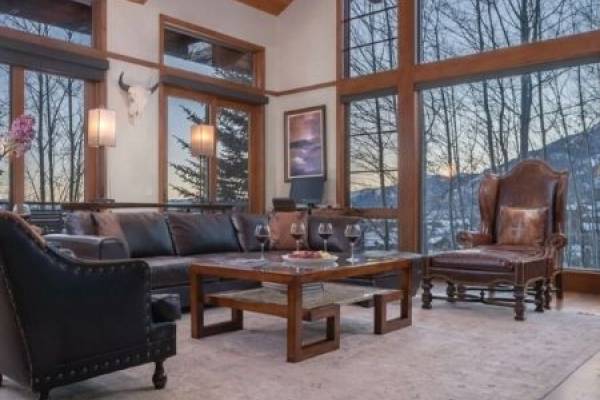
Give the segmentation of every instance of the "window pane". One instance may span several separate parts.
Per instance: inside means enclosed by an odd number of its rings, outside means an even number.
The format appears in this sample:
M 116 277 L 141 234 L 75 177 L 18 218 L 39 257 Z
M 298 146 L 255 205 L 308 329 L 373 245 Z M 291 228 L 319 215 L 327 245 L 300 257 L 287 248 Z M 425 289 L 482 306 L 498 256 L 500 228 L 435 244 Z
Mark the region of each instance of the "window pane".
M 595 64 L 456 86 L 425 91 L 422 95 L 425 115 L 426 164 L 425 191 L 425 221 L 426 246 L 429 252 L 457 247 L 454 238 L 458 230 L 479 228 L 478 192 L 481 174 L 487 170 L 503 173 L 521 159 L 530 158 L 546 159 L 555 169 L 570 171 L 570 183 L 567 209 L 569 245 L 565 255 L 565 265 L 573 267 L 600 268 L 600 64 Z
M 68 0 L 0 0 L 0 26 L 39 35 L 87 46 L 92 46 L 92 9 L 89 2 Z
M 170 66 L 201 74 L 249 85 L 253 84 L 253 53 L 225 46 L 200 37 L 170 29 L 165 29 L 165 37 L 164 64 Z
M 169 96 L 168 104 L 168 202 L 208 201 L 209 185 L 209 169 L 208 158 L 204 156 L 196 157 L 191 154 L 190 140 L 192 125 L 206 123 L 209 119 L 209 108 L 206 104 L 191 100 Z
M 377 2 L 366 0 L 347 0 L 348 18 L 343 21 L 346 34 L 346 48 L 343 49 L 346 62 L 346 76 L 353 77 L 385 71 L 397 68 L 398 63 L 397 51 L 398 45 L 397 41 L 398 23 L 397 0 L 385 0 Z
M 218 115 L 218 127 L 219 139 L 217 147 L 218 165 L 219 171 L 218 175 L 217 200 L 220 202 L 233 203 L 246 203 L 248 199 L 248 149 L 249 139 L 250 117 L 247 112 L 230 108 L 220 108 Z
M 398 154 L 397 111 L 397 96 L 392 95 L 351 102 L 348 107 L 349 114 L 348 119 L 348 161 L 350 177 L 350 202 L 352 207 L 363 208 L 397 208 L 398 174 Z
M 10 119 L 10 69 L 7 65 L 0 64 L 0 132 L 4 133 L 9 129 Z M 6 158 L 0 161 L 0 202 L 7 202 L 9 199 L 10 184 L 9 183 L 9 162 Z
M 428 62 L 505 47 L 543 40 L 594 30 L 600 28 L 600 0 L 554 0 L 532 1 L 497 0 L 493 1 L 471 0 L 421 0 L 421 22 L 422 58 L 424 62 Z M 521 7 L 522 2 L 526 7 Z
M 365 250 L 396 250 L 398 247 L 398 221 L 394 219 L 366 219 L 367 229 L 365 235 Z
M 36 138 L 30 151 L 25 156 L 25 201 L 50 203 L 83 201 L 84 189 L 84 155 L 85 151 L 84 128 L 85 110 L 84 81 L 47 74 L 27 71 L 25 75 L 25 112 L 36 119 Z

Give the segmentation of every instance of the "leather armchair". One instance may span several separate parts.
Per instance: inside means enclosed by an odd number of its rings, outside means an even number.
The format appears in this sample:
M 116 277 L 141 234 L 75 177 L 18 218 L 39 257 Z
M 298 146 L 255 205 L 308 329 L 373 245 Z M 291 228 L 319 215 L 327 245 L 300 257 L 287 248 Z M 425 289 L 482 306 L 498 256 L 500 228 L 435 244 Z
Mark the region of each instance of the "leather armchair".
M 552 286 L 555 279 L 559 297 L 562 297 L 562 283 L 560 279 L 562 268 L 562 252 L 567 243 L 565 234 L 568 173 L 555 171 L 542 160 L 527 160 L 519 163 L 507 175 L 486 174 L 481 181 L 479 195 L 481 222 L 479 231 L 458 232 L 457 241 L 463 250 L 443 252 L 429 256 L 426 262 L 423 280 L 423 308 L 431 309 L 433 279 L 442 279 L 448 283 L 446 300 L 452 301 L 463 300 L 505 305 L 510 301 L 514 301 L 516 320 L 523 320 L 528 286 L 534 284 L 536 311 L 540 312 L 550 307 L 552 299 Z M 508 245 L 499 242 L 499 215 L 502 207 L 525 209 L 547 209 L 543 223 L 543 239 L 537 245 Z M 484 297 L 484 292 L 494 293 L 498 284 L 512 285 L 515 299 L 496 299 Z M 469 296 L 465 293 L 474 286 L 481 292 L 480 296 Z
M 67 257 L 51 247 L 21 219 L 12 213 L 0 212 L 0 327 L 0 373 L 40 394 L 40 399 L 47 399 L 50 389 L 123 369 L 151 362 L 156 364 L 153 382 L 157 389 L 164 388 L 167 379 L 163 367 L 164 360 L 176 353 L 176 325 L 172 322 L 154 323 L 152 319 L 152 305 L 150 293 L 150 269 L 144 261 L 87 262 Z

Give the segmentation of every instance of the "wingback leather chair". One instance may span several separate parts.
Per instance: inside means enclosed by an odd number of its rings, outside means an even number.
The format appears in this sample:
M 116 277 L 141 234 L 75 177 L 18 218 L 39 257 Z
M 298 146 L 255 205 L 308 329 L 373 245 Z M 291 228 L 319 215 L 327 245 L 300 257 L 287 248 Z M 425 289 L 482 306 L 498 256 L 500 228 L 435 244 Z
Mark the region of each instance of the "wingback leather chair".
M 454 301 L 480 301 L 491 304 L 515 306 L 515 319 L 523 321 L 528 286 L 534 284 L 536 311 L 543 312 L 544 308 L 549 308 L 552 300 L 552 283 L 556 276 L 559 296 L 562 296 L 562 284 L 558 276 L 562 267 L 562 251 L 567 243 L 565 234 L 568 173 L 555 171 L 545 162 L 538 160 L 528 160 L 518 163 L 507 175 L 486 174 L 481 181 L 479 195 L 481 222 L 479 232 L 460 232 L 456 239 L 463 249 L 435 254 L 427 258 L 424 273 L 422 306 L 430 310 L 433 297 L 431 292 L 433 279 L 445 280 L 448 284 L 446 297 L 434 297 Z M 492 293 L 498 284 L 507 284 L 513 287 L 514 299 L 485 298 L 484 292 Z M 474 286 L 481 292 L 479 296 L 467 295 L 468 290 Z
M 83 262 L 66 256 L 51 248 L 20 218 L 9 212 L 0 212 L 0 384 L 4 375 L 39 394 L 41 400 L 48 399 L 50 389 L 130 367 L 152 362 L 157 363 L 152 383 L 160 390 L 167 384 L 162 361 L 176 353 L 175 335 L 176 329 L 174 322 L 154 323 L 152 319 L 149 266 L 141 261 Z

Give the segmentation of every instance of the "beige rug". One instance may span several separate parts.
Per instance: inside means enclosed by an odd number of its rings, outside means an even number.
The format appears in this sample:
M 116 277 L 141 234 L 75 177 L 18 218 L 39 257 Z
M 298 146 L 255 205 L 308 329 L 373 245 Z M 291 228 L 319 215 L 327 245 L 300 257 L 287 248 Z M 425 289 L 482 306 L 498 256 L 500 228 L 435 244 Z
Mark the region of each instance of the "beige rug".
M 196 341 L 189 337 L 189 315 L 179 322 L 178 356 L 165 363 L 170 380 L 166 390 L 160 391 L 151 390 L 152 365 L 120 372 L 68 387 L 53 390 L 52 400 L 71 399 L 163 399 L 244 400 L 258 399 L 297 400 L 327 399 L 354 400 L 388 399 L 457 400 L 528 400 L 541 399 L 576 369 L 600 350 L 600 316 L 553 310 L 542 315 L 529 312 L 527 323 L 513 322 L 511 310 L 474 304 L 452 305 L 435 301 L 433 311 L 424 311 L 415 305 L 413 327 L 383 336 L 372 335 L 372 310 L 351 306 L 342 308 L 342 341 L 340 350 L 297 364 L 285 363 L 285 320 L 247 313 L 246 330 Z M 0 400 L 34 399 L 33 395 L 9 381 L 0 390 Z M 321 324 L 307 325 L 308 334 L 320 333 Z M 209 310 L 211 320 L 225 315 L 224 310 Z

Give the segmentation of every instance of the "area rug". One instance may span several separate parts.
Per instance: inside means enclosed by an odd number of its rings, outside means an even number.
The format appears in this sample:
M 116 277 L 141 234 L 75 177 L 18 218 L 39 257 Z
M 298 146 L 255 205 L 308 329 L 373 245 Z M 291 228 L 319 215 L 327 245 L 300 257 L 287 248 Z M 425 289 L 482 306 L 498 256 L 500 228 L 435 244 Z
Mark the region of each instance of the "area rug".
M 158 392 L 151 388 L 152 365 L 148 365 L 97 378 L 86 382 L 54 390 L 51 394 L 53 400 L 72 399 L 127 399 L 278 400 L 369 400 L 373 399 L 471 400 L 530 400 L 541 399 L 580 366 L 600 351 L 600 316 L 564 311 L 553 311 L 542 314 L 528 312 L 526 323 L 514 322 L 511 309 L 472 304 L 456 305 L 435 301 L 433 311 L 422 310 L 415 305 L 412 327 L 383 336 L 372 335 L 372 310 L 350 305 L 342 309 L 342 337 L 340 350 L 296 364 L 285 363 L 285 323 L 283 319 L 246 313 L 245 330 L 199 340 L 191 340 L 189 314 L 178 323 L 178 355 L 165 363 L 169 379 L 167 389 Z M 6 385 L 0 389 L 0 400 L 33 399 L 33 395 L 10 381 L 5 381 Z M 320 334 L 322 324 L 306 324 L 307 336 Z M 208 318 L 213 320 L 226 317 L 226 310 L 208 310 Z

